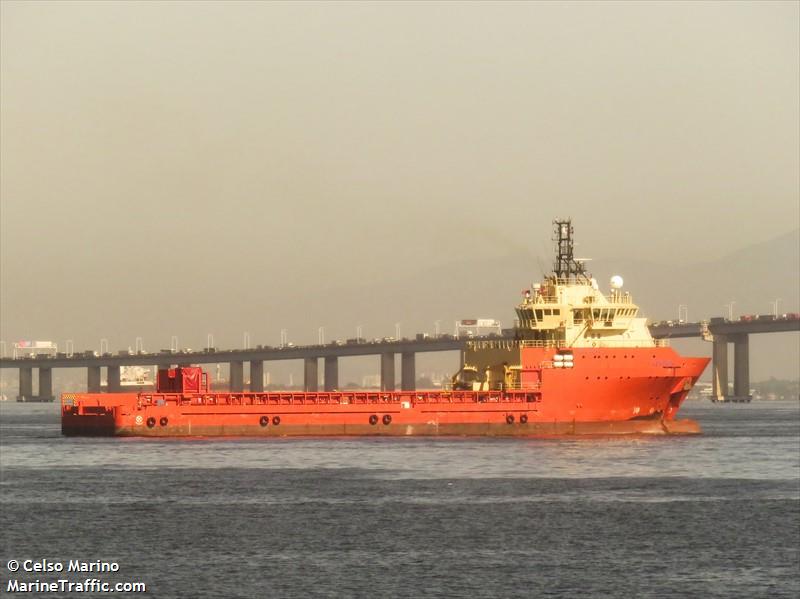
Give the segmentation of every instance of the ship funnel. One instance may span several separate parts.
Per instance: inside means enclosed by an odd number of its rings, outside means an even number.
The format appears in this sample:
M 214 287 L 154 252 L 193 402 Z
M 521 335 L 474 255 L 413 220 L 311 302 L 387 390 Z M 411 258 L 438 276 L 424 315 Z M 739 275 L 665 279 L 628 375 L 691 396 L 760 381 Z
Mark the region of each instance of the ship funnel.
M 611 277 L 610 282 L 610 286 L 614 289 L 618 289 L 622 288 L 623 284 L 623 279 L 620 275 L 615 275 Z

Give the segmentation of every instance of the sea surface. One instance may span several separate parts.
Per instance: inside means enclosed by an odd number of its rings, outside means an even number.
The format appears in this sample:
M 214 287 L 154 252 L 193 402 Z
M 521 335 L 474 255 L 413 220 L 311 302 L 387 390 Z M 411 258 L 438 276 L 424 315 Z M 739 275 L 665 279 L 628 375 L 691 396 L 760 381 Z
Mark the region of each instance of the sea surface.
M 90 576 L 109 582 L 144 581 L 149 597 L 231 598 L 382 597 L 800 597 L 800 401 L 724 405 L 690 401 L 681 412 L 703 424 L 703 436 L 545 439 L 433 438 L 159 440 L 62 438 L 56 405 L 0 403 L 0 596 L 19 596 L 7 592 L 8 580 L 81 581 Z M 10 573 L 8 560 L 69 564 L 70 560 L 117 562 L 119 571 L 111 573 Z M 25 596 L 68 597 L 100 596 L 87 593 L 32 593 Z

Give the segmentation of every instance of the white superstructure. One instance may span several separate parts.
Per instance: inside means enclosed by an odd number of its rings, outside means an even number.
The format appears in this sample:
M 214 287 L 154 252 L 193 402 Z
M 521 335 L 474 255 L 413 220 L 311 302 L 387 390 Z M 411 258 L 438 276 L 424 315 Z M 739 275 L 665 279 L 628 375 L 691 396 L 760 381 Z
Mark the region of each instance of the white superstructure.
M 566 347 L 651 347 L 658 345 L 649 332 L 645 318 L 639 316 L 639 308 L 633 301 L 629 292 L 622 290 L 624 280 L 618 275 L 611 277 L 609 294 L 602 293 L 596 280 L 586 273 L 583 261 L 573 259 L 572 227 L 570 220 L 555 222 L 556 260 L 553 274 L 524 292 L 523 300 L 516 309 L 518 319 L 517 328 L 518 337 L 526 341 Z

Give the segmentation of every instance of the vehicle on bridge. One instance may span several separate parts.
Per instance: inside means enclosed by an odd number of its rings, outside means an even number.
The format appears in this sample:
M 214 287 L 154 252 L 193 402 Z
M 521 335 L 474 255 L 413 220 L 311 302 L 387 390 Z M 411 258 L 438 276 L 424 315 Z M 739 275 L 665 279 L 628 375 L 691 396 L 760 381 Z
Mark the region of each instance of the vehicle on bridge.
M 259 436 L 326 435 L 558 435 L 562 434 L 699 433 L 697 422 L 677 419 L 678 410 L 710 360 L 682 357 L 661 341 L 654 339 L 630 294 L 622 291 L 622 277 L 612 277 L 610 293 L 602 293 L 597 282 L 573 256 L 572 224 L 569 220 L 554 222 L 557 248 L 553 273 L 523 293 L 513 338 L 477 339 L 467 342 L 459 371 L 452 377 L 449 388 L 439 390 L 286 392 L 213 392 L 209 374 L 196 366 L 165 367 L 158 372 L 155 392 L 100 394 L 67 393 L 62 396 L 62 432 L 67 435 L 188 436 L 252 435 Z

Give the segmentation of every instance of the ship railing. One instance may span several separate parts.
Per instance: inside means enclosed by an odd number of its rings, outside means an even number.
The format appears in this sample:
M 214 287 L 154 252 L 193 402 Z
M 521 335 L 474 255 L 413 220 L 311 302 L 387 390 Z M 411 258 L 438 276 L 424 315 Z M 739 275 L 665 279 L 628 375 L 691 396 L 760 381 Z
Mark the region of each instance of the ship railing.
M 562 303 L 557 296 L 553 295 L 542 295 L 540 294 L 533 298 L 528 302 L 526 302 L 526 305 L 553 304 L 560 304 Z
M 469 342 L 469 347 L 475 349 L 513 349 L 519 347 L 520 342 L 519 340 L 500 339 L 496 340 L 489 340 L 473 341 Z
M 591 280 L 586 278 L 574 277 L 570 277 L 568 278 L 555 278 L 554 280 L 555 284 L 565 286 L 569 285 L 571 286 L 578 285 L 591 286 L 592 284 Z
M 505 390 L 522 391 L 537 391 L 541 389 L 541 382 L 527 382 L 523 383 L 518 381 L 505 385 Z
M 669 339 L 589 339 L 589 347 L 610 348 L 630 348 L 665 347 L 669 346 Z
M 518 343 L 523 347 L 548 348 L 556 348 L 567 347 L 566 341 L 562 340 L 522 340 Z
M 609 302 L 612 304 L 634 304 L 633 299 L 631 295 L 626 293 L 621 293 L 618 291 L 613 291 L 609 296 Z
M 509 391 L 537 391 L 541 389 L 541 383 L 539 382 L 534 383 L 530 382 L 521 383 L 517 381 L 500 386 L 501 385 L 496 385 L 490 389 L 482 389 L 476 390 L 482 393 Z M 451 382 L 443 383 L 441 389 L 446 392 L 459 391 L 466 391 L 464 390 L 455 390 Z M 466 390 L 468 393 L 474 391 Z
M 642 347 L 652 347 L 648 344 L 652 342 L 655 347 L 669 347 L 669 339 L 654 339 L 650 340 L 646 339 L 589 339 L 587 344 L 575 345 L 571 345 L 562 340 L 521 340 L 516 342 L 522 347 L 549 348 L 570 348 L 574 347 L 581 348 L 587 347 L 612 348 L 622 348 L 629 347 L 633 348 Z
M 413 404 L 454 404 L 496 402 L 511 403 L 521 401 L 536 402 L 541 400 L 538 386 L 527 384 L 520 387 L 497 387 L 475 391 L 471 390 L 454 389 L 449 385 L 444 385 L 441 389 L 387 392 L 366 390 L 362 391 L 300 392 L 249 392 L 235 393 L 221 392 L 183 396 L 169 396 L 157 394 L 141 394 L 137 403 L 138 409 L 148 406 L 160 406 L 174 403 L 183 406 L 267 406 L 272 409 L 277 406 L 300 405 L 368 405 L 382 409 L 391 406 L 408 407 Z M 105 410 L 112 409 L 102 405 L 95 408 Z M 72 407 L 65 402 L 65 408 Z

